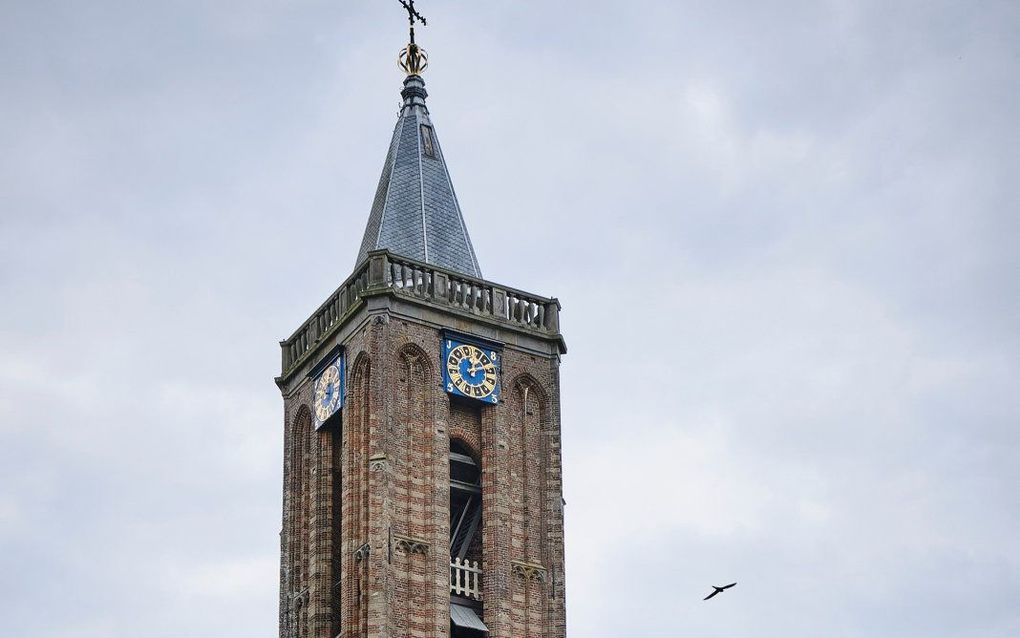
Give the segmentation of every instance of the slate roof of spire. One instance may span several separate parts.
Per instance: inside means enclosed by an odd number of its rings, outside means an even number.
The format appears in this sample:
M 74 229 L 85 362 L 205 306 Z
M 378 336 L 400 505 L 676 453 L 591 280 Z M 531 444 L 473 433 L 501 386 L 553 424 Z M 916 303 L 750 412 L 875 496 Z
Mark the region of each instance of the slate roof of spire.
M 405 79 L 402 95 L 404 101 L 393 135 L 357 261 L 361 263 L 371 250 L 382 249 L 478 278 L 482 276 L 454 190 L 440 144 L 425 104 L 426 93 L 421 76 L 411 75 Z

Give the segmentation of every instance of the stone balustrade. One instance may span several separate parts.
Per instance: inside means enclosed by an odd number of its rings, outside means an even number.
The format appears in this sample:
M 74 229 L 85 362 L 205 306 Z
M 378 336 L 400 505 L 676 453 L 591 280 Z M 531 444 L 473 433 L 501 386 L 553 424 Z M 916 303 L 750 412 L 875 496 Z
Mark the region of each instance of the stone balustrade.
M 522 291 L 474 278 L 384 251 L 374 251 L 356 268 L 354 273 L 312 315 L 291 337 L 281 343 L 283 376 L 294 370 L 317 345 L 359 308 L 370 295 L 389 293 L 409 297 L 457 311 L 487 318 L 525 330 L 551 335 L 559 335 L 559 303 L 556 299 L 539 297 Z

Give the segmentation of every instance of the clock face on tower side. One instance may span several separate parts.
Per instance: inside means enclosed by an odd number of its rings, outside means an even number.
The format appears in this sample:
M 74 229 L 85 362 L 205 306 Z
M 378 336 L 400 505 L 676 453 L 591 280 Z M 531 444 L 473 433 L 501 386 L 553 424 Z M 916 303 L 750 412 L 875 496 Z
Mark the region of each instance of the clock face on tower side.
M 447 339 L 445 343 L 445 367 L 447 392 L 492 403 L 497 403 L 500 389 L 499 376 L 499 353 L 490 349 L 481 348 L 475 345 Z
M 341 360 L 339 359 L 332 364 L 325 368 L 316 381 L 315 385 L 313 402 L 316 421 L 316 428 L 320 426 L 339 410 L 341 403 L 343 390 L 342 385 L 342 375 L 340 370 Z

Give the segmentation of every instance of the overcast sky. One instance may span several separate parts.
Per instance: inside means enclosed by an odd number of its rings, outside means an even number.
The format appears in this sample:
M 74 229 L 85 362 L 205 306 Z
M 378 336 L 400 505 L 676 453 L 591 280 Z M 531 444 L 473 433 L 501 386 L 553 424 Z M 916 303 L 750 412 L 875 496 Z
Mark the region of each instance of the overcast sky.
M 1020 635 L 1020 215 L 1016 184 L 1020 170 L 1020 5 L 1014 0 L 866 0 L 547 2 L 420 0 L 430 25 L 418 37 L 430 54 L 429 103 L 483 271 L 492 280 L 561 299 L 569 351 L 562 366 L 567 516 L 568 629 L 574 638 L 755 636 L 761 638 L 1013 638 Z M 395 0 L 162 0 L 158 2 L 2 0 L 0 8 L 0 612 L 4 635 L 37 638 L 276 636 L 283 424 L 278 346 L 351 272 L 395 120 L 401 79 L 394 57 L 406 41 L 406 22 Z M 711 584 L 741 584 L 706 604 Z

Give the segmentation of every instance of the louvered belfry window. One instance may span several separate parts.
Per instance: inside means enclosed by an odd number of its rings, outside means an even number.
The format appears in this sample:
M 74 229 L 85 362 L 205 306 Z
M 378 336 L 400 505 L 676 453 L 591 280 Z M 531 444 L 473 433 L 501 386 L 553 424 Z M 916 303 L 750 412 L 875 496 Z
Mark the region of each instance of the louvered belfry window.
M 481 560 L 480 530 L 482 513 L 481 494 L 481 474 L 479 466 L 465 446 L 454 440 L 451 444 L 450 459 L 450 476 L 451 480 L 450 501 L 450 558 Z

